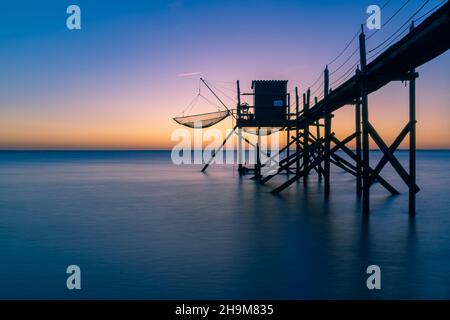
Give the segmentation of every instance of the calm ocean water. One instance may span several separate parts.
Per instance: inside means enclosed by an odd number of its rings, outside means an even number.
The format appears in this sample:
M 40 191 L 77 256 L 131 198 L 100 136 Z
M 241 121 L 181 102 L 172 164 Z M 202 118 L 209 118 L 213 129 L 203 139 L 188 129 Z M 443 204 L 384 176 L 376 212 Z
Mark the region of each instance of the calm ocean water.
M 450 299 L 450 151 L 418 151 L 418 184 L 422 188 L 417 197 L 417 216 L 412 220 L 407 213 L 407 189 L 389 166 L 383 172 L 383 176 L 402 191 L 402 195 L 392 197 L 378 185 L 372 188 L 371 213 L 368 218 L 361 215 L 353 177 L 333 167 L 332 193 L 328 202 L 324 201 L 322 187 L 312 175 L 306 189 L 302 183 L 292 186 L 280 196 L 269 194 L 276 181 L 262 187 L 247 177 L 240 178 L 231 166 L 213 166 L 207 174 L 200 174 L 198 166 L 172 166 L 169 152 L 0 152 L 0 298 L 46 298 L 69 299 L 75 298 L 208 299 L 297 299 L 390 298 Z M 366 287 L 366 267 L 372 264 L 380 265 L 382 274 L 382 291 L 369 291 Z M 82 291 L 66 290 L 66 267 L 72 264 L 80 265 L 82 274 Z M 399 159 L 407 165 L 407 152 L 398 152 Z M 381 155 L 375 152 L 373 161 Z

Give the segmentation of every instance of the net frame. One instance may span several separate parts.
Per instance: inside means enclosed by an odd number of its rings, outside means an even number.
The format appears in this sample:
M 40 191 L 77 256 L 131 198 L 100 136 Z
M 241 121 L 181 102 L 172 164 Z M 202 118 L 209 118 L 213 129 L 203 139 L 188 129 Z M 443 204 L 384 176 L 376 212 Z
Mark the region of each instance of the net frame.
M 230 112 L 227 110 L 223 111 L 220 111 L 205 113 L 194 115 L 184 116 L 178 117 L 174 117 L 173 120 L 179 124 L 191 128 L 207 128 L 212 126 L 220 122 L 229 116 L 230 116 Z M 200 126 L 196 125 L 201 122 Z

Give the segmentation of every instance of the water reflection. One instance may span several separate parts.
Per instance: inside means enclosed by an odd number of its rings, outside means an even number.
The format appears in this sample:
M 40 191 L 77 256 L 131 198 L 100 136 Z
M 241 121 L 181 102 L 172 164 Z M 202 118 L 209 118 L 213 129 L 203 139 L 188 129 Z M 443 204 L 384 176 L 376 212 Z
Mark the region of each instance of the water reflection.
M 354 181 L 339 171 L 333 171 L 330 197 L 325 201 L 322 184 L 312 175 L 305 187 L 302 181 L 293 185 L 277 197 L 269 192 L 284 179 L 275 178 L 264 186 L 234 172 L 232 166 L 213 166 L 207 174 L 200 174 L 197 167 L 174 167 L 165 153 L 124 154 L 76 156 L 64 154 L 0 156 L 0 202 L 2 206 L 0 241 L 5 263 L 0 266 L 0 297 L 66 298 L 68 294 L 61 285 L 65 280 L 64 268 L 75 261 L 82 267 L 86 288 L 77 298 L 147 298 L 151 299 L 224 298 L 270 299 L 391 298 L 448 298 L 450 294 L 449 264 L 450 222 L 448 194 L 450 153 L 439 153 L 434 156 L 418 152 L 418 160 L 423 169 L 418 173 L 419 184 L 423 187 L 418 196 L 418 215 L 414 218 L 407 214 L 407 192 L 393 198 L 377 185 L 372 189 L 371 215 L 361 215 L 361 199 L 356 195 Z M 366 287 L 366 267 L 372 264 L 380 265 L 382 272 L 382 291 L 369 291 Z M 384 174 L 392 184 L 402 187 L 401 180 L 387 170 Z M 434 184 L 437 178 L 444 184 Z M 407 158 L 400 153 L 400 160 Z

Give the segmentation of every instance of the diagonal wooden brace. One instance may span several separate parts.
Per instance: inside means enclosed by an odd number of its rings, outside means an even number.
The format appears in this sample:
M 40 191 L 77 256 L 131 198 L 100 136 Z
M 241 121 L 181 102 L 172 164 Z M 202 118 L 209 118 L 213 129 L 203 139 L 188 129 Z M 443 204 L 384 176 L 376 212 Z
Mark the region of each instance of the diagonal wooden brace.
M 394 141 L 389 148 L 389 150 L 392 154 L 396 150 L 407 135 L 410 132 L 411 124 L 412 123 L 408 123 L 402 130 Z M 387 156 L 383 155 L 383 156 L 375 168 L 370 177 L 370 178 L 369 182 L 371 186 L 374 182 L 376 178 L 381 172 L 384 167 L 388 162 L 389 161 Z
M 410 185 L 410 179 L 409 175 L 398 160 L 389 149 L 380 136 L 376 131 L 372 125 L 368 122 L 368 127 L 370 135 L 391 164 L 408 187 L 413 187 L 415 193 L 421 190 L 416 184 L 413 186 Z
M 380 176 L 377 176 L 376 181 L 378 182 L 384 187 L 392 194 L 394 195 L 398 195 L 399 191 L 397 190 L 384 179 Z M 345 145 L 341 145 L 341 149 L 348 155 L 357 163 L 359 162 L 362 166 L 363 165 L 363 161 L 358 159 L 357 155 L 344 144 Z M 338 138 L 334 137 L 332 137 L 333 142 L 337 144 L 341 143 L 340 142 Z M 369 167 L 368 169 L 369 173 L 374 171 L 373 170 L 373 169 Z

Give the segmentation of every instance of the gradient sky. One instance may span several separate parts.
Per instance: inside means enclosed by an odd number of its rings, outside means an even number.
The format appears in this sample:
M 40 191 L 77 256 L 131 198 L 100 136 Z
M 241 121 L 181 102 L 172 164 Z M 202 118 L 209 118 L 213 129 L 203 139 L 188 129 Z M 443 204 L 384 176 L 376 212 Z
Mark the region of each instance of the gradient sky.
M 324 66 L 340 52 L 366 18 L 365 10 L 369 4 L 382 4 L 386 1 L 278 0 L 221 0 L 86 1 L 32 0 L 2 2 L 0 15 L 0 149 L 93 149 L 156 149 L 169 148 L 175 143 L 170 141 L 171 132 L 179 126 L 170 119 L 179 114 L 197 93 L 199 74 L 184 77 L 180 74 L 199 73 L 207 79 L 233 82 L 239 78 L 244 90 L 248 90 L 252 79 L 288 79 L 290 91 L 298 84 L 302 92 L 313 82 Z M 450 92 L 450 56 L 449 52 L 419 69 L 420 77 L 417 82 L 418 148 L 450 148 L 449 110 Z M 408 115 L 408 88 L 400 83 L 393 83 L 369 97 L 371 121 L 390 142 L 406 123 Z M 412 0 L 399 15 L 368 42 L 368 50 L 381 42 L 401 25 L 423 1 Z M 352 110 L 348 107 L 336 113 L 334 129 L 342 138 L 352 130 L 354 123 Z M 66 28 L 66 7 L 71 4 L 80 5 L 82 13 L 82 30 L 70 31 Z M 385 20 L 405 1 L 392 0 L 381 13 Z M 214 111 L 214 107 L 201 103 L 192 112 Z M 441 1 L 434 0 L 424 9 L 424 13 Z M 330 67 L 330 71 L 344 61 L 340 60 Z M 228 121 L 220 127 L 232 126 Z

